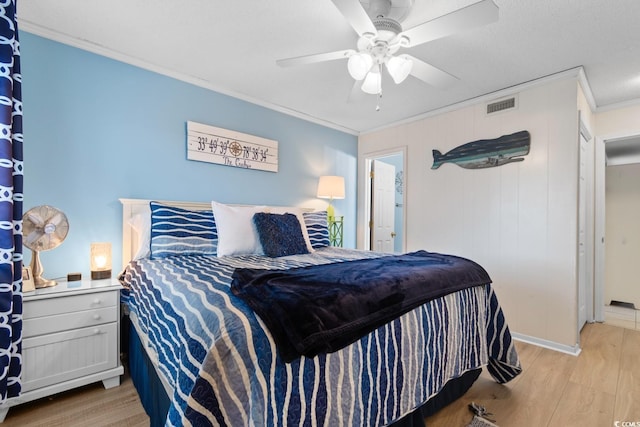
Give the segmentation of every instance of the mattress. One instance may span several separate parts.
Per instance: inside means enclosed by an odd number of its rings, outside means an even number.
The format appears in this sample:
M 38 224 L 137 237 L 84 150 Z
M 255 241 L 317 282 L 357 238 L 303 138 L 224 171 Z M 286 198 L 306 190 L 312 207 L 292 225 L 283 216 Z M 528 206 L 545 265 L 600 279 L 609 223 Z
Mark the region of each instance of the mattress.
M 489 283 L 464 289 L 432 300 L 406 313 L 339 350 L 310 357 L 303 356 L 288 363 L 282 361 L 270 332 L 260 318 L 230 290 L 231 277 L 236 268 L 285 269 L 377 257 L 382 254 L 328 247 L 309 254 L 275 258 L 252 255 L 220 258 L 202 255 L 178 256 L 157 260 L 143 259 L 131 262 L 123 274 L 125 300 L 151 353 L 157 355 L 157 369 L 162 379 L 170 386 L 171 402 L 166 425 L 365 425 L 386 425 L 407 415 L 438 393 L 449 381 L 485 365 L 497 381 L 506 382 L 520 373 L 520 363 L 496 296 Z

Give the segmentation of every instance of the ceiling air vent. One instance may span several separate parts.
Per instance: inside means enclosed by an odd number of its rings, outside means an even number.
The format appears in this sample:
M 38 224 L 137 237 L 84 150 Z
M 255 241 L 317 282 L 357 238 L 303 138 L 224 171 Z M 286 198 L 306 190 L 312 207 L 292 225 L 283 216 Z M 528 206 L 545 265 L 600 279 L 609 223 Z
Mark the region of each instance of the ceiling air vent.
M 486 114 L 490 114 L 498 112 L 516 108 L 517 104 L 515 96 L 503 99 L 487 104 L 486 109 Z

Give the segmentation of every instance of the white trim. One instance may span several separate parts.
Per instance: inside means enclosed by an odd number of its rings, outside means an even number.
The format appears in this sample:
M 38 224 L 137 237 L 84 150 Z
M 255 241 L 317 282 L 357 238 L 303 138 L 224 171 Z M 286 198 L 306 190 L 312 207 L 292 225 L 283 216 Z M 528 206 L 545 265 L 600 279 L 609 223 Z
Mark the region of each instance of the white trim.
M 355 130 L 324 120 L 309 115 L 299 111 L 294 110 L 221 87 L 197 77 L 174 71 L 158 65 L 91 43 L 66 34 L 43 27 L 23 19 L 18 19 L 20 31 L 25 31 L 38 36 L 77 48 L 159 74 L 228 96 L 262 107 L 345 133 L 358 136 L 359 132 Z
M 581 349 L 579 345 L 571 346 L 558 343 L 550 341 L 513 332 L 511 334 L 513 339 L 523 342 L 541 347 L 575 356 L 577 356 L 581 353 Z
M 605 139 L 600 137 L 596 137 L 594 145 L 595 156 L 594 163 L 594 231 L 595 235 L 594 242 L 594 319 L 597 321 L 604 321 L 604 297 L 605 275 L 605 265 L 606 243 L 605 237 L 606 229 L 606 162 Z
M 590 140 L 594 137 L 593 136 L 588 126 L 582 118 L 582 114 L 579 110 L 579 116 L 580 134 L 588 141 L 592 141 Z
M 371 170 L 371 161 L 377 158 L 398 154 L 403 155 L 403 174 L 404 174 L 402 202 L 403 204 L 403 230 L 402 234 L 403 244 L 403 252 L 405 252 L 407 247 L 407 219 L 408 157 L 408 149 L 407 145 L 403 145 L 382 150 L 358 153 L 358 169 L 364 172 L 359 174 L 357 181 L 363 178 L 364 182 L 357 182 L 358 188 L 364 188 L 364 195 L 362 199 L 358 198 L 357 216 L 356 220 L 358 233 L 357 237 L 356 246 L 359 249 L 369 250 L 370 241 L 367 235 L 370 232 L 368 223 L 370 219 L 370 202 L 371 198 L 369 180 L 369 174 Z
M 191 84 L 259 106 L 313 123 L 356 136 L 375 132 L 380 130 L 423 119 L 478 103 L 513 95 L 520 91 L 569 77 L 577 77 L 586 98 L 593 111 L 600 112 L 640 104 L 640 99 L 628 101 L 603 107 L 597 107 L 584 70 L 582 66 L 559 72 L 510 87 L 505 88 L 420 114 L 406 119 L 363 131 L 359 131 L 331 122 L 314 117 L 302 112 L 251 97 L 213 84 L 200 78 L 171 70 L 89 42 L 39 25 L 29 21 L 18 18 L 20 30 L 109 58 Z
M 551 82 L 568 78 L 577 78 L 581 83 L 586 99 L 589 104 L 594 103 L 592 95 L 582 67 L 578 67 L 563 71 L 526 82 L 475 97 L 437 109 L 433 110 L 402 120 L 376 128 L 360 132 L 360 136 L 400 125 L 410 123 L 430 117 L 457 110 L 466 107 L 482 103 L 515 95 L 520 92 L 525 90 L 547 84 Z
M 597 104 L 594 97 L 589 84 L 583 67 L 579 67 L 578 72 L 577 78 L 587 102 L 593 113 L 597 108 Z

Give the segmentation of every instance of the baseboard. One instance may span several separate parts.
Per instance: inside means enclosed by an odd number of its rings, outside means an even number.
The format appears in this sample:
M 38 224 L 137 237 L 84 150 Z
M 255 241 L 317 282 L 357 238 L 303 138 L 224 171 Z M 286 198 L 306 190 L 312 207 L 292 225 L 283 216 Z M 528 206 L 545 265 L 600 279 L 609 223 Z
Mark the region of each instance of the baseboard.
M 605 305 L 604 310 L 604 320 L 607 324 L 634 330 L 640 330 L 640 323 L 638 315 L 640 311 L 636 309 L 614 304 L 615 305 Z
M 581 349 L 578 343 L 574 346 L 570 346 L 539 338 L 512 332 L 511 334 L 513 339 L 541 347 L 564 353 L 569 354 L 573 356 L 577 356 L 581 353 Z

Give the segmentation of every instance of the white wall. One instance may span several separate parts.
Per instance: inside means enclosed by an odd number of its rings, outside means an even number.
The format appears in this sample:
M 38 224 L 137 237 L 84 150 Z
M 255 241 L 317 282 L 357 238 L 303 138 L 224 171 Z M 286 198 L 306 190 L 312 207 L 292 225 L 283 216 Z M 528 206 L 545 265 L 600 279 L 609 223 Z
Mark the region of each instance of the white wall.
M 407 250 L 423 249 L 460 255 L 478 261 L 489 273 L 512 331 L 573 348 L 577 342 L 577 281 L 576 270 L 578 138 L 578 84 L 575 76 L 520 89 L 518 109 L 486 116 L 484 103 L 462 107 L 457 110 L 360 136 L 358 155 L 360 165 L 369 153 L 406 145 L 408 162 L 405 174 L 407 197 L 406 206 Z M 447 163 L 436 170 L 430 170 L 433 160 L 431 149 L 438 149 L 444 153 L 462 144 L 479 139 L 493 138 L 527 129 L 531 135 L 531 151 L 523 162 L 482 170 L 469 170 Z M 359 176 L 359 199 L 363 195 L 364 177 Z M 364 224 L 360 221 L 358 229 L 360 245 Z M 363 202 L 359 200 L 359 214 Z
M 604 139 L 611 139 L 620 137 L 640 134 L 640 102 L 639 104 L 607 111 L 599 112 L 595 115 L 595 122 L 598 136 Z

